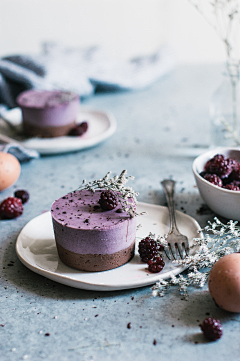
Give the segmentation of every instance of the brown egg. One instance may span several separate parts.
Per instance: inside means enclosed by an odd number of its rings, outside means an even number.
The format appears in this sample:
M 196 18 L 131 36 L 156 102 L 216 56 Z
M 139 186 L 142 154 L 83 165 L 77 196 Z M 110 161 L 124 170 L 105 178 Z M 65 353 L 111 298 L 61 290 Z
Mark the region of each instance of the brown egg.
M 240 253 L 234 253 L 225 256 L 218 260 L 213 267 L 210 272 L 208 284 L 210 294 L 213 299 L 218 306 L 227 311 L 234 312 L 240 312 Z
M 0 152 L 0 192 L 4 190 L 14 184 L 18 179 L 20 175 L 21 169 L 20 163 L 19 162 L 17 158 L 11 154 L 10 153 Z

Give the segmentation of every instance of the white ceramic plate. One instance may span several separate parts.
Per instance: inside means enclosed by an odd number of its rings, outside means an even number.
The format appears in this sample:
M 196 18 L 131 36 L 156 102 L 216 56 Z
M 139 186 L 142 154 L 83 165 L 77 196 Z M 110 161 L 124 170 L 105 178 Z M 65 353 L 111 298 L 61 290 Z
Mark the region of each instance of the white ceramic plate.
M 138 204 L 138 212 L 147 212 L 147 215 L 139 216 L 138 220 L 141 225 L 137 232 L 136 253 L 133 259 L 128 263 L 118 268 L 112 270 L 101 272 L 86 272 L 75 270 L 62 263 L 58 256 L 54 236 L 50 212 L 46 212 L 30 221 L 22 230 L 18 237 L 16 244 L 16 251 L 19 258 L 22 263 L 31 270 L 43 276 L 55 281 L 72 287 L 89 290 L 108 291 L 127 289 L 140 287 L 156 283 L 160 279 L 170 278 L 171 274 L 177 275 L 185 269 L 183 266 L 174 266 L 169 260 L 165 265 L 161 273 L 154 274 L 147 271 L 147 265 L 141 262 L 140 258 L 137 251 L 139 241 L 147 236 L 151 232 L 157 235 L 163 235 L 167 233 L 169 228 L 168 208 L 164 207 L 140 202 Z M 193 239 L 200 236 L 198 232 L 200 228 L 199 224 L 191 217 L 182 213 L 177 211 L 176 218 L 180 231 L 188 237 L 191 245 Z
M 24 140 L 22 140 L 16 137 L 16 140 L 21 143 L 24 147 L 37 150 L 41 155 L 64 153 L 85 149 L 96 145 L 107 139 L 116 131 L 117 125 L 115 117 L 111 113 L 98 110 L 86 110 L 81 107 L 77 117 L 77 122 L 87 121 L 89 126 L 87 132 L 80 137 L 68 136 L 53 138 L 31 138 Z M 21 125 L 22 117 L 20 108 L 14 108 L 3 113 L 3 116 L 13 124 L 17 126 Z M 4 129 L 4 134 L 13 138 L 12 132 L 5 126 Z

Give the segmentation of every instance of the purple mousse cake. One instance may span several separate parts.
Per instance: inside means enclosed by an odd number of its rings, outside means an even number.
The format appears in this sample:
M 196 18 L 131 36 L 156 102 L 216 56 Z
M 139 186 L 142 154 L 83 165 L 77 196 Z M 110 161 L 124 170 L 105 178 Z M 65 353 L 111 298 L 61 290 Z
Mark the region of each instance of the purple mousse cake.
M 60 198 L 53 203 L 51 210 L 54 231 L 57 248 L 60 259 L 67 265 L 76 269 L 93 272 L 94 271 L 104 271 L 116 268 L 126 263 L 133 257 L 135 248 L 136 222 L 136 217 L 131 218 L 129 214 L 122 210 L 120 202 L 114 209 L 105 211 L 100 207 L 99 201 L 102 190 L 96 190 L 94 193 L 88 190 L 80 190 L 68 194 Z
M 29 90 L 21 93 L 17 98 L 17 105 L 21 108 L 24 133 L 28 136 L 41 137 L 57 137 L 67 135 L 70 130 L 75 126 L 76 118 L 79 108 L 80 99 L 78 95 L 67 91 L 51 91 Z

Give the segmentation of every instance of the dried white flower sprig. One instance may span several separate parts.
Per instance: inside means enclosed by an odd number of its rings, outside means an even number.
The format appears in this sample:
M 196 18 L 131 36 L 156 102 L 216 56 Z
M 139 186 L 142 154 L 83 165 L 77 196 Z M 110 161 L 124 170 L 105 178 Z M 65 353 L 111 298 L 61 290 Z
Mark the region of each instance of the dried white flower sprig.
M 100 189 L 109 190 L 113 191 L 121 204 L 123 210 L 129 213 L 130 216 L 133 217 L 139 215 L 136 210 L 135 204 L 137 203 L 137 199 L 138 193 L 134 191 L 131 187 L 127 187 L 125 186 L 129 179 L 133 180 L 135 178 L 132 176 L 126 176 L 128 170 L 123 170 L 119 176 L 117 175 L 109 179 L 111 172 L 109 172 L 101 179 L 88 182 L 88 184 L 84 179 L 81 185 L 78 189 L 81 190 L 85 189 L 93 192 Z M 130 197 L 134 202 L 128 202 Z
M 209 221 L 207 226 L 200 231 L 205 232 L 203 237 L 196 238 L 192 241 L 197 247 L 197 251 L 192 255 L 189 256 L 182 260 L 173 261 L 173 262 L 183 266 L 189 266 L 185 275 L 181 274 L 177 276 L 172 275 L 171 279 L 167 280 L 159 280 L 152 288 L 153 292 L 153 296 L 164 296 L 168 289 L 173 286 L 177 286 L 180 292 L 187 300 L 188 296 L 188 289 L 192 286 L 202 288 L 207 281 L 210 271 L 214 264 L 223 256 L 231 253 L 240 251 L 240 227 L 237 227 L 237 222 L 230 220 L 227 224 L 223 224 L 219 219 L 215 217 L 212 223 Z
M 240 41 L 239 37 L 240 5 L 239 0 L 188 0 L 196 9 L 206 20 L 209 24 L 215 31 L 218 36 L 222 41 L 225 47 L 226 53 L 228 59 L 240 60 Z
M 232 119 L 231 123 L 228 119 L 221 117 L 220 120 L 222 124 L 225 138 L 232 138 L 236 145 L 240 145 L 240 140 L 238 128 L 239 117 L 237 96 L 240 70 L 240 35 L 239 37 L 240 29 L 240 0 L 188 0 L 205 19 L 214 30 L 223 43 L 226 52 L 227 66 L 227 72 L 231 84 L 232 92 Z

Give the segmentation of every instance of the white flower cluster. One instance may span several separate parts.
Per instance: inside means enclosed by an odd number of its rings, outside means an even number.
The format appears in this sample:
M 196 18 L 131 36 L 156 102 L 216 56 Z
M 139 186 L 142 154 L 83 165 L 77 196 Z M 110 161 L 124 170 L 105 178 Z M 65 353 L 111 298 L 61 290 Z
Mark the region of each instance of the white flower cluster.
M 164 296 L 168 289 L 173 286 L 177 286 L 181 294 L 187 299 L 188 297 L 188 290 L 190 286 L 199 287 L 203 287 L 207 281 L 211 269 L 218 260 L 225 255 L 235 252 L 240 252 L 240 227 L 237 227 L 237 222 L 230 220 L 227 224 L 223 224 L 216 216 L 213 223 L 209 222 L 205 228 L 200 231 L 204 233 L 204 237 L 194 238 L 192 247 L 198 247 L 194 254 L 189 256 L 184 259 L 180 259 L 173 262 L 183 266 L 189 266 L 185 274 L 181 274 L 178 276 L 173 276 L 168 280 L 159 280 L 152 288 L 153 292 L 153 296 Z
M 109 178 L 111 172 L 108 172 L 102 179 L 98 180 L 91 181 L 87 183 L 85 179 L 79 188 L 80 190 L 85 189 L 94 192 L 98 189 L 109 190 L 113 191 L 121 204 L 124 211 L 128 212 L 131 217 L 138 215 L 135 205 L 137 203 L 137 199 L 138 193 L 134 191 L 131 187 L 126 187 L 125 185 L 129 179 L 133 180 L 135 178 L 132 176 L 126 176 L 128 170 L 123 170 L 120 175 L 116 175 L 112 178 Z M 130 198 L 132 201 L 128 202 Z

